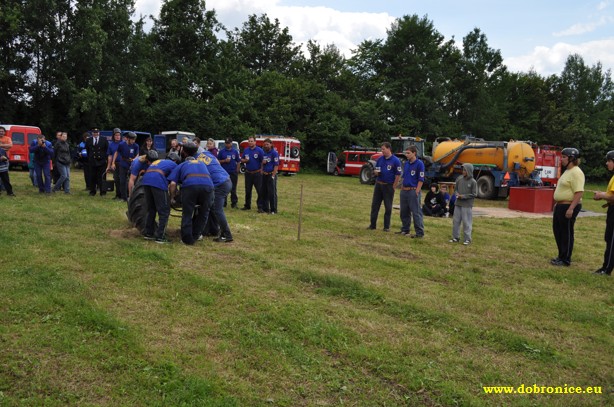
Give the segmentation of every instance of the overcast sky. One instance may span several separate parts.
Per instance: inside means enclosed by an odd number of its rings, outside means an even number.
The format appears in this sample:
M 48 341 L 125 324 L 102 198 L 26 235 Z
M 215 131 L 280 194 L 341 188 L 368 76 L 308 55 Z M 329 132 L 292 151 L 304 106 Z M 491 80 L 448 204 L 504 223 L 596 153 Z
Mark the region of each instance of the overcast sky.
M 511 71 L 527 72 L 531 69 L 542 75 L 558 74 L 562 71 L 567 56 L 572 53 L 580 54 L 589 66 L 600 61 L 605 69 L 614 70 L 614 0 L 518 0 L 512 1 L 490 0 L 397 0 L 215 0 L 206 0 L 207 10 L 215 9 L 219 21 L 228 29 L 242 26 L 250 14 L 267 14 L 271 20 L 278 18 L 282 27 L 288 27 L 296 44 L 312 39 L 323 45 L 334 43 L 348 58 L 355 47 L 365 39 L 385 39 L 387 30 L 395 19 L 407 15 L 427 16 L 434 24 L 435 28 L 449 39 L 453 37 L 459 47 L 464 36 L 477 26 L 486 36 L 490 47 L 500 50 L 506 64 Z M 136 0 L 136 14 L 158 16 L 161 0 Z

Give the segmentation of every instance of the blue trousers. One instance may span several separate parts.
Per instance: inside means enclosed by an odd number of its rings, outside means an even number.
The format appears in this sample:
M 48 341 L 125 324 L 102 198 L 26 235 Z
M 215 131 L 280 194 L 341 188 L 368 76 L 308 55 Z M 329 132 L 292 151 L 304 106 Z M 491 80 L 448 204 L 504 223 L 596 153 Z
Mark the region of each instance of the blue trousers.
M 401 231 L 408 233 L 410 232 L 411 222 L 413 217 L 415 233 L 418 236 L 423 236 L 424 234 L 423 214 L 421 208 L 421 193 L 416 194 L 416 190 L 402 190 L 400 194 L 400 215 L 402 223 L 402 227 Z
M 38 183 L 39 192 L 43 192 L 50 193 L 51 191 L 51 182 L 50 163 L 48 160 L 46 163 L 42 164 L 36 162 L 34 163 L 37 181 Z M 44 174 L 44 180 L 42 179 Z

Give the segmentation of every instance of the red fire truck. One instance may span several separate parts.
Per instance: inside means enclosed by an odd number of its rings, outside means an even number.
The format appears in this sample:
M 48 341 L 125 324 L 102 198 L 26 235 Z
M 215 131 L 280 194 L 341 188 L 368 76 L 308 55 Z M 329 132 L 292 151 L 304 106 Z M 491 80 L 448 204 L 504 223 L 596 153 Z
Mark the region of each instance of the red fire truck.
M 365 163 L 369 162 L 372 155 L 378 153 L 379 149 L 375 148 L 359 147 L 354 147 L 343 151 L 337 157 L 337 154 L 333 152 L 329 152 L 328 156 L 327 173 L 334 175 L 340 175 L 359 176 L 361 169 Z
M 539 171 L 538 175 L 541 179 L 544 185 L 549 186 L 556 186 L 561 174 L 561 147 L 550 145 L 538 145 L 534 144 L 532 147 L 535 154 L 535 171 Z
M 288 175 L 294 174 L 298 172 L 300 168 L 300 148 L 301 144 L 298 138 L 275 135 L 256 135 L 256 145 L 262 148 L 265 140 L 267 138 L 271 140 L 274 147 L 278 151 L 280 161 L 279 165 L 278 172 Z M 241 151 L 248 147 L 248 140 L 244 140 L 240 143 Z M 245 171 L 244 170 L 242 165 L 241 172 Z

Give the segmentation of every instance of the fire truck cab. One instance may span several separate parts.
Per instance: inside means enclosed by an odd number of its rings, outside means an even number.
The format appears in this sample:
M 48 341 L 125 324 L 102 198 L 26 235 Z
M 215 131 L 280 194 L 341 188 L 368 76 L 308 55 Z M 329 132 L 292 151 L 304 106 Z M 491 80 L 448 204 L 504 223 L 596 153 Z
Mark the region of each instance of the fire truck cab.
M 275 135 L 256 135 L 256 145 L 263 148 L 264 140 L 269 138 L 279 155 L 279 165 L 278 172 L 290 175 L 297 173 L 300 168 L 300 148 L 301 144 L 298 138 Z M 248 140 L 243 140 L 240 144 L 241 152 L 248 147 Z M 241 173 L 245 172 L 243 166 L 241 166 Z

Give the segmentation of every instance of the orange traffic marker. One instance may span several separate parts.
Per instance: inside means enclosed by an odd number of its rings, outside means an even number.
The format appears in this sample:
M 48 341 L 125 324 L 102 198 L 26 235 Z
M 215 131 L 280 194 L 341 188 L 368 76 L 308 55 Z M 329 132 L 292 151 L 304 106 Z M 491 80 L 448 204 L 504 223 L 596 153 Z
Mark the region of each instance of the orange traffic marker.
M 505 177 L 504 175 L 504 180 L 510 180 L 510 177 L 509 172 L 506 172 Z

